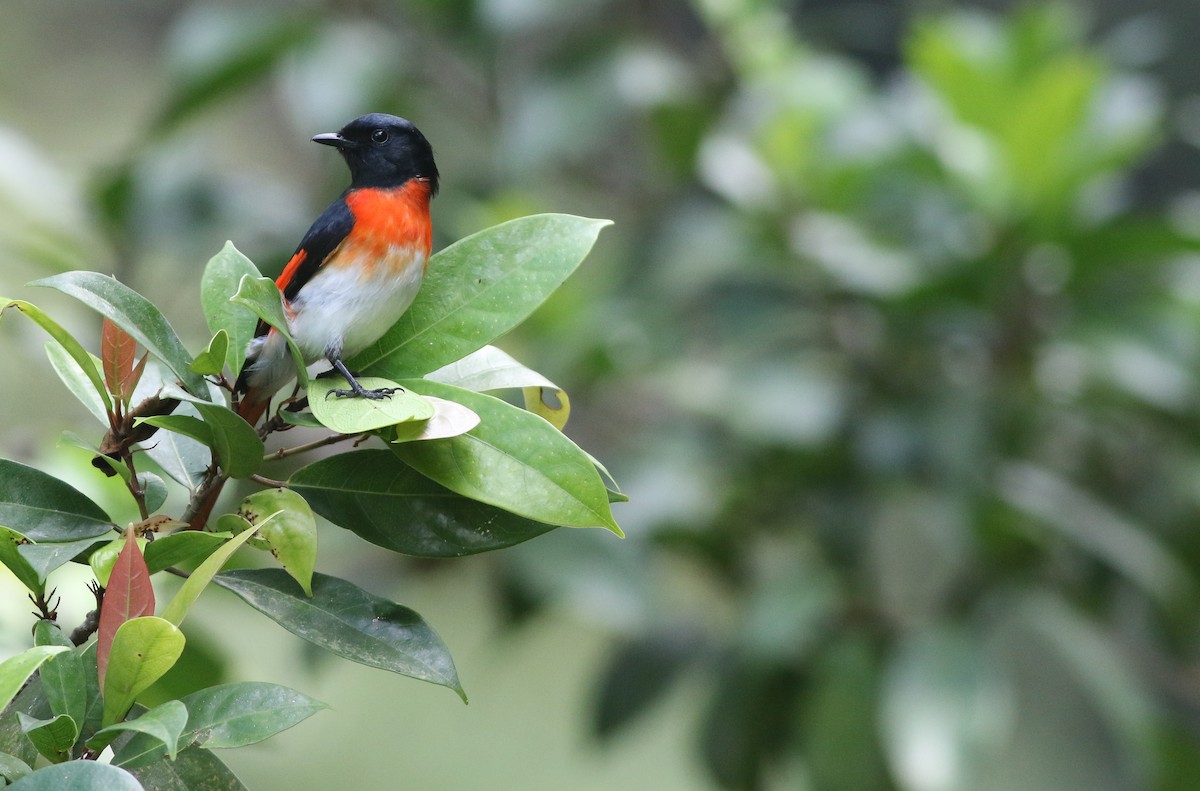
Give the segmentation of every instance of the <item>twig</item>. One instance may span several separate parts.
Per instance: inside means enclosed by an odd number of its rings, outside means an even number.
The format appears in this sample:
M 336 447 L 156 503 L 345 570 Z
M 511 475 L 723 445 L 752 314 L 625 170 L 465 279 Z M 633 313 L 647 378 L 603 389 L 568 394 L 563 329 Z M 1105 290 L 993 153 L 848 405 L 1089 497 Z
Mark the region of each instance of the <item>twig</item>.
M 261 485 L 273 488 L 286 488 L 287 484 L 286 482 L 269 478 L 256 474 L 250 474 L 249 479 Z
M 289 448 L 281 448 L 271 453 L 264 456 L 264 461 L 269 461 L 275 459 L 282 459 L 286 457 L 357 437 L 365 435 L 359 434 L 331 434 L 319 440 Z

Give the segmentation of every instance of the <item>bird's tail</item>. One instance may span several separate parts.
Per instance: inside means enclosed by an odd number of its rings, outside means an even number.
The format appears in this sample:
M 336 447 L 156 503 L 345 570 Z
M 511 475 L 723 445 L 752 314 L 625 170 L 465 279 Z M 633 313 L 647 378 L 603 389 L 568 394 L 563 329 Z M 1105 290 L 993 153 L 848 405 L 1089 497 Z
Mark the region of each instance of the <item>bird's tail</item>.
M 271 393 L 264 394 L 257 388 L 250 388 L 242 397 L 235 412 L 252 426 L 256 426 L 269 407 L 271 399 Z M 203 530 L 216 505 L 226 479 L 222 477 L 214 479 L 213 484 L 203 494 L 203 498 L 188 518 L 190 530 Z

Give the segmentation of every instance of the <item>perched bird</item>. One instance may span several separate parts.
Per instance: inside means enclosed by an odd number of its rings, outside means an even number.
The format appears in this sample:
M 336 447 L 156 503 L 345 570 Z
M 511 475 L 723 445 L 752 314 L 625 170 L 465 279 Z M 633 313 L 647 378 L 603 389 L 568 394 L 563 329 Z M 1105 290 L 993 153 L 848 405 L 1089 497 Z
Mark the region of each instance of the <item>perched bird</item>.
M 307 364 L 324 358 L 349 382 L 349 389 L 333 391 L 336 396 L 381 399 L 393 391 L 364 389 L 342 362 L 378 340 L 410 306 L 421 284 L 431 249 L 432 231 L 429 206 L 438 189 L 439 176 L 430 144 L 418 129 L 406 119 L 375 112 L 352 120 L 337 132 L 317 135 L 311 140 L 339 149 L 351 173 L 351 185 L 312 224 L 276 282 L 283 296 L 289 329 Z M 295 367 L 282 335 L 262 322 L 247 349 L 246 363 L 237 383 L 239 413 L 253 426 L 267 409 L 271 396 L 296 375 Z
M 349 382 L 349 388 L 331 391 L 339 397 L 387 398 L 392 389 L 364 389 L 343 362 L 379 339 L 410 306 L 420 287 L 431 250 L 432 234 L 429 205 L 438 190 L 439 176 L 430 144 L 418 129 L 406 119 L 375 112 L 352 120 L 337 132 L 317 135 L 312 141 L 338 148 L 350 169 L 351 184 L 312 224 L 276 282 L 282 294 L 290 332 L 308 365 L 324 358 Z M 298 374 L 283 336 L 262 321 L 247 349 L 246 362 L 236 384 L 238 414 L 254 426 L 268 409 L 272 395 Z M 203 528 L 215 504 L 224 480 L 217 480 L 187 519 L 193 529 Z

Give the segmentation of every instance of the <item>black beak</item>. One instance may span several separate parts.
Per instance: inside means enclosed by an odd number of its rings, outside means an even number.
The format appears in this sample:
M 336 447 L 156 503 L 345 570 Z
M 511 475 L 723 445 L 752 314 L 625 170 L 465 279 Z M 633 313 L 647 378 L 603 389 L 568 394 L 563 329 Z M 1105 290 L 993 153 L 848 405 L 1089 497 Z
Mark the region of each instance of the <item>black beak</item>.
M 353 142 L 343 137 L 338 133 L 326 133 L 319 134 L 311 138 L 313 142 L 333 146 L 339 149 L 344 149 L 351 146 Z

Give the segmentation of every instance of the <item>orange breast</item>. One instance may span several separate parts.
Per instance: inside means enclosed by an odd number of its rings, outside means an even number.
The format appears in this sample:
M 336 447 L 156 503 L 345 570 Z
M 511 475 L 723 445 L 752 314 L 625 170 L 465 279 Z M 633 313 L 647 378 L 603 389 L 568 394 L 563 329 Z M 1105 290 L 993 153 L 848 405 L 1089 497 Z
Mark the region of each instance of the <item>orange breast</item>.
M 432 230 L 429 212 L 430 194 L 428 182 L 412 178 L 402 186 L 394 189 L 362 189 L 351 192 L 345 199 L 355 220 L 352 236 L 354 251 L 353 258 L 361 262 L 386 261 L 396 256 L 388 254 L 397 247 L 405 247 L 420 252 L 426 260 L 431 250 Z

